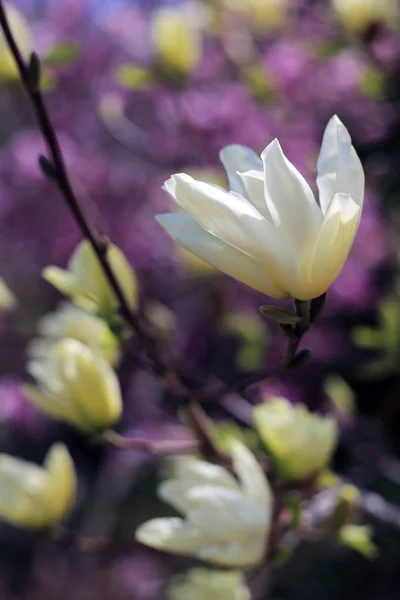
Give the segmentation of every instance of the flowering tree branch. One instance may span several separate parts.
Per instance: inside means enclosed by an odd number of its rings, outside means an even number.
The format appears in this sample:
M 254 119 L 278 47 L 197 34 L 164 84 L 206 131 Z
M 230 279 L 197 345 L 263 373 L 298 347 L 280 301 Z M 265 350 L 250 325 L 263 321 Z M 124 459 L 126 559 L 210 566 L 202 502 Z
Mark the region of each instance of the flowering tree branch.
M 58 140 L 40 89 L 40 62 L 35 52 L 31 54 L 29 63 L 25 61 L 11 30 L 7 18 L 2 0 L 0 0 L 0 24 L 11 52 L 16 62 L 22 83 L 29 98 L 49 154 L 50 162 L 47 158 L 41 157 L 40 164 L 46 176 L 55 181 L 65 201 L 83 236 L 88 240 L 108 282 L 118 299 L 120 312 L 126 322 L 139 339 L 156 372 L 164 378 L 167 390 L 182 401 L 188 408 L 191 424 L 207 454 L 213 453 L 218 459 L 226 462 L 226 456 L 222 455 L 209 430 L 206 416 L 198 403 L 207 400 L 218 400 L 234 392 L 238 392 L 267 378 L 278 376 L 287 369 L 295 366 L 304 355 L 297 352 L 302 336 L 311 324 L 312 303 L 310 308 L 309 303 L 296 303 L 296 314 L 302 319 L 294 326 L 281 326 L 288 338 L 288 345 L 286 355 L 281 365 L 273 369 L 262 370 L 240 379 L 232 384 L 222 385 L 219 389 L 208 391 L 197 391 L 191 395 L 179 375 L 170 365 L 165 353 L 148 329 L 130 307 L 129 303 L 107 256 L 108 240 L 94 228 L 88 219 L 72 187 Z M 110 443 L 121 448 L 140 448 L 158 452 L 166 451 L 167 445 L 160 448 L 141 440 L 127 440 L 123 443 L 121 436 L 115 435 Z M 176 451 L 175 445 L 171 450 Z

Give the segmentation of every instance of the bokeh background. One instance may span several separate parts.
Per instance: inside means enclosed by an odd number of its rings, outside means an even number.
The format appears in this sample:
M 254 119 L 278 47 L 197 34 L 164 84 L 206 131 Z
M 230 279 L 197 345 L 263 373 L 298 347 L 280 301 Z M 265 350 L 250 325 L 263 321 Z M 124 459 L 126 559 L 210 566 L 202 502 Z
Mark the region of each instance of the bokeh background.
M 313 410 L 335 410 L 341 425 L 341 441 L 335 457 L 336 468 L 363 491 L 366 520 L 374 525 L 379 557 L 371 563 L 351 550 L 334 545 L 302 546 L 276 576 L 273 597 L 284 599 L 398 599 L 400 586 L 400 411 L 400 40 L 397 1 L 350 2 L 354 10 L 339 11 L 342 2 L 325 0 L 200 0 L 183 2 L 145 0 L 9 0 L 17 11 L 13 25 L 22 48 L 38 52 L 43 63 L 42 85 L 76 191 L 93 223 L 122 249 L 131 262 L 140 283 L 141 311 L 152 321 L 187 381 L 194 385 L 226 382 L 279 360 L 284 349 L 279 331 L 259 315 L 258 306 L 266 299 L 177 249 L 156 223 L 153 215 L 173 209 L 161 186 L 171 173 L 185 171 L 205 180 L 226 185 L 218 154 L 223 146 L 239 142 L 260 152 L 276 136 L 287 155 L 315 189 L 316 160 L 324 127 L 334 112 L 346 123 L 365 168 L 367 183 L 365 208 L 357 238 L 343 272 L 330 290 L 324 314 L 303 341 L 314 355 L 308 364 L 273 383 L 266 383 L 245 393 L 246 403 L 236 394 L 228 399 L 227 409 L 211 406 L 211 415 L 229 427 L 248 424 L 247 404 L 276 393 L 307 403 Z M 133 544 L 134 527 L 150 515 L 168 512 L 155 499 L 155 485 L 164 468 L 160 460 L 138 451 L 121 452 L 98 447 L 67 427 L 50 422 L 29 405 L 20 386 L 26 379 L 26 346 L 35 334 L 38 317 L 55 308 L 61 297 L 40 276 L 44 265 L 64 266 L 81 236 L 56 188 L 40 174 L 36 157 L 45 150 L 30 108 L 0 36 L 0 274 L 19 299 L 17 310 L 0 316 L 0 450 L 40 462 L 54 439 L 66 441 L 79 471 L 79 498 L 67 527 L 83 536 L 106 536 L 116 540 L 107 551 L 91 551 L 66 541 L 47 541 L 0 524 L 0 596 L 6 600 L 22 597 L 42 600 L 149 599 L 161 597 L 161 587 L 170 574 L 189 566 L 189 561 L 171 559 Z M 118 368 L 126 406 L 120 431 L 162 439 L 184 435 L 173 404 L 155 377 L 141 369 L 128 349 Z

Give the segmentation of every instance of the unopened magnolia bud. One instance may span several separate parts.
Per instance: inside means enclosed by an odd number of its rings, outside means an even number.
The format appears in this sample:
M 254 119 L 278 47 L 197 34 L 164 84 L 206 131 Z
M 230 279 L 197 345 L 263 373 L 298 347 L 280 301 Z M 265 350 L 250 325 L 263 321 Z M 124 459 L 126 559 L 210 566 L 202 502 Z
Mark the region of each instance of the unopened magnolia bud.
M 157 60 L 161 65 L 174 72 L 183 75 L 190 73 L 197 66 L 201 59 L 202 51 L 202 41 L 201 34 L 198 27 L 192 22 L 189 15 L 186 16 L 181 9 L 169 8 L 164 8 L 157 11 L 154 16 L 152 22 L 152 38 L 155 50 Z
M 337 441 L 337 427 L 334 419 L 311 413 L 305 405 L 293 405 L 284 398 L 274 398 L 256 407 L 253 411 L 253 418 L 254 424 L 272 459 L 281 475 L 289 480 L 305 480 L 317 474 L 328 465 Z
M 28 371 L 38 381 L 39 387 L 29 386 L 24 387 L 31 401 L 41 410 L 54 419 L 64 421 L 85 431 L 100 432 L 114 425 L 121 415 L 122 407 L 121 393 L 117 377 L 109 364 L 97 356 L 85 345 L 75 339 L 64 339 L 53 347 L 46 358 L 42 360 L 33 360 L 28 365 Z
M 63 444 L 58 443 L 53 445 L 46 457 L 43 467 L 19 459 L 5 454 L 0 454 L 0 485 L 1 489 L 0 500 L 0 519 L 19 527 L 34 529 L 42 529 L 53 526 L 63 520 L 70 511 L 74 503 L 76 494 L 76 475 L 74 465 L 67 449 Z
M 6 284 L 2 278 L 0 278 L 0 312 L 8 311 L 14 309 L 17 304 L 17 299 L 16 297 Z

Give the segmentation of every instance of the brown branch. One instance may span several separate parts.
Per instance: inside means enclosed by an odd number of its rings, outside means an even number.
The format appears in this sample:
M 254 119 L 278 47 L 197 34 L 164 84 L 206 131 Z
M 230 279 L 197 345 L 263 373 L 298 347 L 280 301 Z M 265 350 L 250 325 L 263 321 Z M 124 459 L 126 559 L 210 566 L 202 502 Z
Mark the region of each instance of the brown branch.
M 102 440 L 118 449 L 125 450 L 141 450 L 160 455 L 167 454 L 167 455 L 178 454 L 191 454 L 199 450 L 199 443 L 195 440 L 154 440 L 135 438 L 127 438 L 111 430 L 109 430 L 102 435 Z

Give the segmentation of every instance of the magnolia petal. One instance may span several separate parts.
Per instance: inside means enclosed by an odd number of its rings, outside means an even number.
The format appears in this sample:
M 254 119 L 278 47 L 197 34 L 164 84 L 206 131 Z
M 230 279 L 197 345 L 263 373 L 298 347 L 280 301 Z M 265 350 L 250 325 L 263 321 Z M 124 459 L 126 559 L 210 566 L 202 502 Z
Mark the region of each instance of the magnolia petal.
M 245 187 L 239 173 L 242 173 L 246 171 L 256 171 L 263 172 L 263 164 L 261 159 L 256 152 L 247 147 L 239 145 L 231 145 L 224 148 L 220 151 L 220 159 L 227 173 L 230 189 L 235 192 L 243 195 L 246 191 Z
M 191 489 L 190 494 L 195 507 L 188 516 L 188 522 L 201 530 L 207 540 L 227 543 L 234 539 L 244 539 L 248 536 L 254 538 L 267 532 L 267 507 L 256 504 L 238 491 L 228 489 L 210 485 L 196 487 Z
M 75 295 L 78 291 L 75 278 L 71 273 L 58 267 L 50 266 L 43 269 L 42 274 L 43 278 L 54 287 L 62 293 L 67 296 L 71 296 Z
M 310 266 L 309 277 L 310 285 L 308 289 L 305 283 L 304 291 L 300 291 L 299 299 L 310 299 L 319 296 L 327 290 L 339 274 L 346 260 L 359 224 L 361 209 L 350 196 L 343 194 L 335 194 L 325 216 L 321 230 L 316 242 Z
M 266 200 L 272 217 L 276 226 L 284 232 L 286 243 L 290 245 L 299 258 L 307 253 L 310 244 L 310 240 L 314 240 L 321 225 L 322 219 L 321 212 L 316 202 L 312 191 L 305 179 L 286 157 L 283 152 L 278 140 L 273 140 L 262 154 L 264 164 L 266 195 Z
M 239 478 L 243 491 L 247 497 L 269 509 L 272 507 L 272 493 L 267 479 L 264 473 L 254 455 L 245 445 L 238 441 L 232 442 L 232 456 L 234 469 Z
M 185 174 L 177 174 L 172 176 L 175 187 L 175 198 L 179 205 L 204 229 L 229 244 L 254 257 L 259 257 L 263 256 L 262 250 L 265 245 L 265 239 L 268 234 L 267 222 L 251 203 L 241 196 L 233 192 L 227 192 L 217 186 L 198 181 Z
M 179 518 L 155 518 L 139 526 L 135 533 L 135 537 L 138 542 L 156 549 L 178 554 L 195 555 L 201 551 L 204 545 L 204 540 L 201 531 L 186 524 L 185 521 Z
M 244 194 L 256 209 L 272 224 L 273 220 L 269 211 L 265 196 L 265 179 L 263 170 L 250 170 L 238 174 L 242 181 L 244 189 Z
M 53 516 L 53 521 L 57 522 L 63 519 L 72 507 L 76 496 L 77 484 L 76 474 L 74 464 L 70 455 L 65 445 L 61 443 L 55 443 L 52 447 L 46 457 L 44 467 L 48 472 L 50 476 L 48 485 L 49 489 L 48 501 L 49 505 L 49 511 Z
M 55 397 L 44 393 L 35 387 L 30 385 L 25 385 L 24 390 L 30 400 L 38 409 L 46 414 L 51 418 L 68 422 L 73 425 L 77 425 L 77 420 L 68 409 L 67 406 L 57 401 Z
M 234 568 L 244 568 L 259 565 L 263 558 L 265 551 L 265 540 L 260 537 L 245 541 L 231 541 L 225 544 L 217 545 L 208 545 L 198 554 L 199 558 L 222 566 Z
M 280 289 L 270 278 L 267 268 L 243 252 L 219 239 L 198 225 L 194 219 L 187 215 L 176 213 L 171 213 L 156 216 L 158 222 L 176 242 L 212 266 L 252 288 L 277 299 L 285 298 L 288 294 Z
M 321 211 L 325 214 L 335 193 L 341 193 L 351 195 L 354 201 L 361 207 L 363 203 L 365 182 L 364 173 L 361 162 L 351 142 L 350 134 L 339 118 L 335 115 L 330 120 L 325 130 L 318 160 L 318 170 L 317 183 L 319 191 Z

